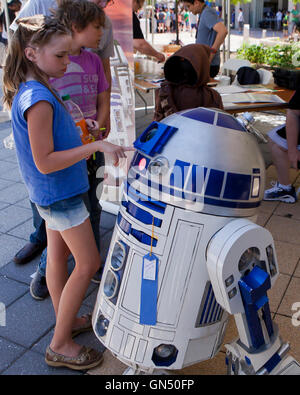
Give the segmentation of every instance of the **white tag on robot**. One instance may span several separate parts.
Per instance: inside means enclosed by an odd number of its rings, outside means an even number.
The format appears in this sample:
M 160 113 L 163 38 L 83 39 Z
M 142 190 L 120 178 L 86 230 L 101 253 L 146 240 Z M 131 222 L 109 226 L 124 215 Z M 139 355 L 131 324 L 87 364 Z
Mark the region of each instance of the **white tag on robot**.
M 144 258 L 144 264 L 143 279 L 155 281 L 156 277 L 156 260 L 150 260 L 146 258 Z

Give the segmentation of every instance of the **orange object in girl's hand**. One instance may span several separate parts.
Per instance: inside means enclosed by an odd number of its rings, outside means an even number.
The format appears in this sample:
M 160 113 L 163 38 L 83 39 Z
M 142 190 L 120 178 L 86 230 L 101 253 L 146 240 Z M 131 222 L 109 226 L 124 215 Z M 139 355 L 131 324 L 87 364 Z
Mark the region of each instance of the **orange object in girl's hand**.
M 80 127 L 81 131 L 80 136 L 83 144 L 87 144 L 92 142 L 93 141 L 90 136 L 90 134 L 87 127 L 87 123 L 86 123 L 85 119 L 81 119 L 80 121 L 76 122 L 76 126 L 79 127 Z

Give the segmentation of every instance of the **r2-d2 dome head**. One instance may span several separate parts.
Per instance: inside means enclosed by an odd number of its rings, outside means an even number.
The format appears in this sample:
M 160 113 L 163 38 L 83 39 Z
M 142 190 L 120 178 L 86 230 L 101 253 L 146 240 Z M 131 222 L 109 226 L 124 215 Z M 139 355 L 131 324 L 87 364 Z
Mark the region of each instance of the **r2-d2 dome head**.
M 243 217 L 254 215 L 262 199 L 265 180 L 265 165 L 256 140 L 235 117 L 221 110 L 204 108 L 200 108 L 185 110 L 171 115 L 159 123 L 154 121 L 142 134 L 135 143 L 136 152 L 129 172 L 127 185 L 154 199 L 193 211 L 222 216 Z

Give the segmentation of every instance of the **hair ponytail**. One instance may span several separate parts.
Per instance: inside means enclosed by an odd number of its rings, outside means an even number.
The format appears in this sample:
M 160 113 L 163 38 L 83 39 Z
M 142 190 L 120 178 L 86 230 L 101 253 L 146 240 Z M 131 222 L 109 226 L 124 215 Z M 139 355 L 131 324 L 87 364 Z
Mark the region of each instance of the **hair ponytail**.
M 45 17 L 42 15 L 37 15 L 32 17 L 21 18 L 17 21 L 18 27 L 12 37 L 10 44 L 9 44 L 4 66 L 3 83 L 3 102 L 5 107 L 10 109 L 12 105 L 13 99 L 17 92 L 21 83 L 26 82 L 26 78 L 29 71 L 34 78 L 49 89 L 61 103 L 60 99 L 49 84 L 47 76 L 32 62 L 25 56 L 25 48 L 31 45 L 40 46 L 46 45 L 54 35 L 61 35 L 70 34 L 70 30 L 54 18 Z

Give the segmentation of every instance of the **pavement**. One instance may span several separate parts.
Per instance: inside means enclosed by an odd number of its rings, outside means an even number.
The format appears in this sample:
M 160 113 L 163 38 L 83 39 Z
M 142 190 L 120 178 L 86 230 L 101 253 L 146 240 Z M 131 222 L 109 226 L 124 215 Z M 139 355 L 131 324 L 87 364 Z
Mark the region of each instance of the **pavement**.
M 29 285 L 38 263 L 39 257 L 24 265 L 18 265 L 13 262 L 13 256 L 27 241 L 33 229 L 32 216 L 26 189 L 20 177 L 14 150 L 6 150 L 1 141 L 11 133 L 11 125 L 4 114 L 0 113 L 0 375 L 115 375 L 122 374 L 126 367 L 108 351 L 104 352 L 104 362 L 100 367 L 84 372 L 78 372 L 63 368 L 57 369 L 49 367 L 44 361 L 44 352 L 52 337 L 55 324 L 55 318 L 50 298 L 40 301 L 33 300 L 29 292 Z M 258 210 L 258 223 L 270 231 L 274 237 L 279 265 L 280 275 L 274 287 L 269 293 L 271 313 L 280 330 L 281 337 L 291 345 L 291 354 L 300 362 L 300 326 L 296 326 L 292 319 L 294 313 L 292 309 L 293 303 L 300 303 L 300 201 L 292 205 L 277 202 L 263 202 Z M 224 345 L 215 358 L 183 369 L 173 373 L 187 375 L 205 375 L 226 374 Z M 100 229 L 102 247 L 101 256 L 105 256 L 109 245 L 116 217 L 110 213 L 102 212 Z M 97 295 L 98 285 L 91 283 L 83 302 L 80 312 L 82 314 L 92 311 Z M 153 114 L 150 110 L 146 115 L 143 109 L 136 111 L 137 135 L 151 122 Z M 77 336 L 78 342 L 104 351 L 103 347 L 92 332 Z M 278 114 L 265 114 L 258 121 L 268 130 L 278 121 Z M 237 336 L 234 320 L 231 316 L 224 341 L 229 342 Z M 270 166 L 267 171 L 267 186 L 276 176 L 274 167 Z M 300 185 L 299 171 L 291 170 L 291 178 L 298 188 Z M 136 108 L 143 107 L 140 98 L 136 96 Z M 152 95 L 146 98 L 151 106 Z M 4 307 L 5 317 L 1 308 Z

